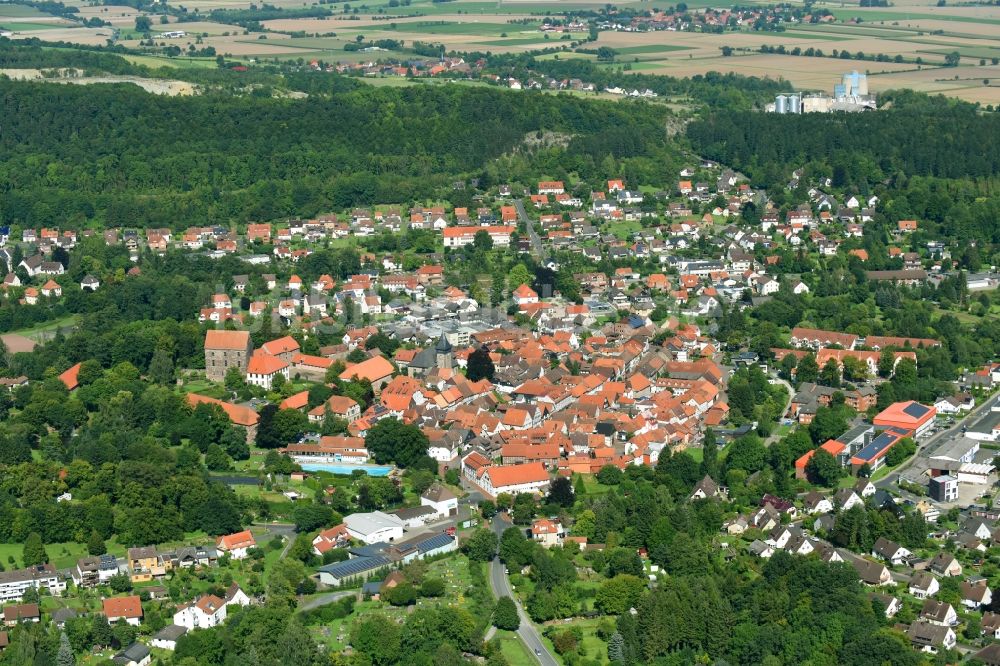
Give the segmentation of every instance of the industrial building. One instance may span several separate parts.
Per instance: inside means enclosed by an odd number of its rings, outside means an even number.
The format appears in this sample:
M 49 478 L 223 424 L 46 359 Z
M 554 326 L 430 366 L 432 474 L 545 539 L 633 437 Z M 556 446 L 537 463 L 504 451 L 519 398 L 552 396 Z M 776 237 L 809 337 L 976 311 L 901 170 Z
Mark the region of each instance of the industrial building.
M 876 97 L 869 92 L 866 74 L 854 71 L 844 74 L 840 82 L 834 85 L 832 96 L 820 93 L 803 93 L 797 92 L 776 95 L 774 103 L 767 106 L 766 111 L 779 114 L 828 113 L 837 111 L 854 112 L 877 109 Z

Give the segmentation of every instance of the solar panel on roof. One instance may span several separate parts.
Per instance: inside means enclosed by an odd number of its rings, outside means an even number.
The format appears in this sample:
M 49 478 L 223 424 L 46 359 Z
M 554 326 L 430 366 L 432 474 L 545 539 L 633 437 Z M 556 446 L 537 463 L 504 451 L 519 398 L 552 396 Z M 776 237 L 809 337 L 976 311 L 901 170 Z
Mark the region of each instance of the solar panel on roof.
M 919 403 L 913 402 L 903 408 L 903 412 L 915 419 L 918 419 L 924 416 L 929 410 L 929 408 Z
M 856 457 L 866 460 L 870 460 L 880 451 L 898 439 L 896 436 L 886 433 L 882 433 L 856 454 Z
M 447 546 L 452 542 L 453 537 L 445 533 L 438 534 L 417 544 L 418 550 L 423 553 Z
M 380 556 L 374 557 L 360 557 L 336 563 L 320 568 L 320 571 L 328 573 L 334 577 L 339 579 L 360 574 L 389 564 L 389 560 Z

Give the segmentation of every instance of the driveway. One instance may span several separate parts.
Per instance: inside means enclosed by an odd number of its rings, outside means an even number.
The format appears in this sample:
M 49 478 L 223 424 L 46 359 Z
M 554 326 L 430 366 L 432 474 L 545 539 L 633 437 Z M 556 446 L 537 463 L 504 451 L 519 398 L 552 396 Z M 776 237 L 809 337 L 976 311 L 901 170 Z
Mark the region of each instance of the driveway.
M 347 597 L 357 596 L 358 590 L 351 590 L 349 591 L 333 592 L 318 595 L 299 605 L 298 611 L 308 611 L 334 602 Z
M 795 394 L 795 390 L 789 382 L 776 376 L 768 381 L 784 386 L 788 395 L 782 412 L 778 420 L 778 423 L 786 419 L 791 406 L 791 402 Z M 776 428 L 774 432 L 765 440 L 764 445 L 769 446 L 780 438 Z

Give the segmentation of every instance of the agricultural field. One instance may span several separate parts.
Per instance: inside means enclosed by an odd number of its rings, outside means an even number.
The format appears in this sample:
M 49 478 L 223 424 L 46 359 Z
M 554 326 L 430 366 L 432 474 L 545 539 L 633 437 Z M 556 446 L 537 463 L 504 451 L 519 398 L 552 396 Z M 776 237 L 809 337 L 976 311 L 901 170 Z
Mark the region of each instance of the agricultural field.
M 863 8 L 830 1 L 815 6 L 829 9 L 837 21 L 823 24 L 786 24 L 782 32 L 755 32 L 748 28 L 720 33 L 673 31 L 641 32 L 601 31 L 597 40 L 583 46 L 589 53 L 563 51 L 541 57 L 594 59 L 597 47 L 614 49 L 615 61 L 599 63 L 603 69 L 621 69 L 637 73 L 687 77 L 715 71 L 788 80 L 801 91 L 830 91 L 845 71 L 865 71 L 873 93 L 903 87 L 990 104 L 1000 103 L 1000 67 L 991 61 L 1000 57 L 1000 7 L 938 7 L 935 0 L 905 0 L 891 7 Z M 587 33 L 542 33 L 540 20 L 547 15 L 560 17 L 572 9 L 602 10 L 606 3 L 594 1 L 508 0 L 501 2 L 466 0 L 444 3 L 416 0 L 407 6 L 390 7 L 387 0 L 377 0 L 345 11 L 342 5 L 322 5 L 332 16 L 307 18 L 283 18 L 261 21 L 262 33 L 224 22 L 206 21 L 178 23 L 176 17 L 150 13 L 154 31 L 185 30 L 186 37 L 156 40 L 163 46 L 177 46 L 183 51 L 208 47 L 232 60 L 321 60 L 332 63 L 359 63 L 411 57 L 408 47 L 416 41 L 443 45 L 448 52 L 526 53 L 585 41 Z M 98 17 L 111 25 L 94 29 L 18 4 L 0 6 L 0 25 L 20 36 L 95 45 L 114 39 L 126 47 L 140 48 L 140 35 L 133 30 L 139 10 L 123 5 L 88 6 L 77 0 L 80 20 Z M 390 38 L 402 42 L 401 51 L 345 51 L 346 44 Z M 250 0 L 210 0 L 198 3 L 197 11 L 249 9 Z M 150 57 L 149 65 L 186 66 L 188 60 Z M 278 0 L 270 5 L 291 10 L 320 5 Z M 822 50 L 823 56 L 789 55 L 795 50 Z M 615 6 L 647 9 L 641 2 L 629 0 Z M 945 67 L 947 57 L 959 53 L 958 67 Z M 890 63 L 857 58 L 860 52 L 870 57 L 880 54 Z M 764 47 L 783 48 L 786 54 L 759 52 Z M 711 5 L 708 1 L 688 3 L 692 10 Z M 847 51 L 851 58 L 832 57 L 832 51 Z M 196 9 L 180 2 L 169 2 L 170 7 Z M 211 57 L 196 64 L 212 67 Z

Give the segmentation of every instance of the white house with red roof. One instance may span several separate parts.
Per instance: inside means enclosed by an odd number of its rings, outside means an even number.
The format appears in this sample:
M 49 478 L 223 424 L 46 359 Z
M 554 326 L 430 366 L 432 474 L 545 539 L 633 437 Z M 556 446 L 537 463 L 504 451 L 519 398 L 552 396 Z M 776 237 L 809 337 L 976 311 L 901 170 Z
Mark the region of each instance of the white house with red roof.
M 513 495 L 520 493 L 540 493 L 547 489 L 550 482 L 549 474 L 542 462 L 531 462 L 522 464 L 508 465 L 493 465 L 484 467 L 478 477 L 477 481 L 483 491 L 494 497 L 501 493 L 509 493 Z
M 240 532 L 228 535 L 218 537 L 216 541 L 216 547 L 218 551 L 225 553 L 229 553 L 232 559 L 238 560 L 243 559 L 247 556 L 249 549 L 257 546 L 256 542 L 252 533 L 248 529 Z
M 188 630 L 213 628 L 222 624 L 227 616 L 227 605 L 223 599 L 214 595 L 205 595 L 192 602 L 179 606 L 173 617 L 173 624 L 187 628 Z
M 275 377 L 280 374 L 287 380 L 290 376 L 289 372 L 290 364 L 284 360 L 259 350 L 251 356 L 248 363 L 246 375 L 246 381 L 250 384 L 269 390 L 271 389 Z
M 561 546 L 564 535 L 562 524 L 557 520 L 553 520 L 541 518 L 534 521 L 531 528 L 532 539 L 546 548 Z
M 519 306 L 529 304 L 539 303 L 538 293 L 529 286 L 525 284 L 521 284 L 512 294 L 514 302 Z
M 42 295 L 46 297 L 61 297 L 62 293 L 61 286 L 50 278 L 41 288 Z
M 327 529 L 319 533 L 312 541 L 313 551 L 317 556 L 321 556 L 326 552 L 334 548 L 344 547 L 349 544 L 351 540 L 351 536 L 346 525 L 342 523 Z

